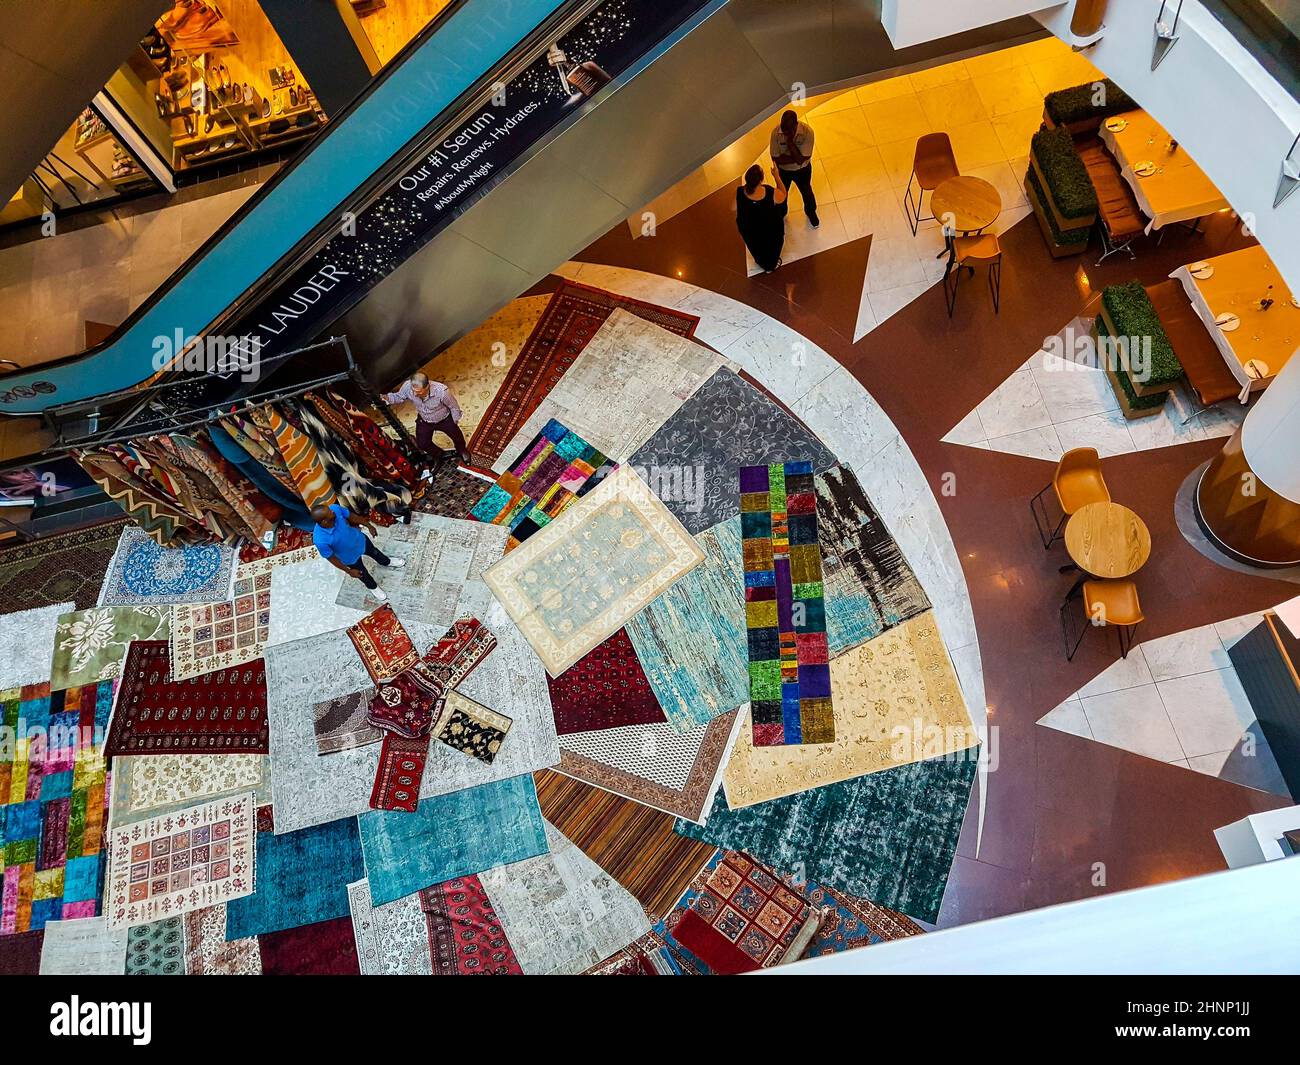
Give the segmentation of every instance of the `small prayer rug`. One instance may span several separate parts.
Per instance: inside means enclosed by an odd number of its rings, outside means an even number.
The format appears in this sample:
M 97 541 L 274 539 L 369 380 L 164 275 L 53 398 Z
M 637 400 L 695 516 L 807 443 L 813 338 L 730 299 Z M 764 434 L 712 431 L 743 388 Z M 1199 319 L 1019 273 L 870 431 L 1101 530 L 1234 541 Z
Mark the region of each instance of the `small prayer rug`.
M 522 971 L 488 896 L 477 876 L 458 877 L 420 890 L 417 896 L 425 916 L 429 950 L 434 975 L 522 975 Z
M 51 675 L 51 663 L 55 645 L 58 619 L 72 606 L 71 602 L 0 615 L 0 691 L 49 682 Z
M 261 658 L 268 638 L 271 608 L 271 568 L 264 561 L 237 569 L 232 601 L 210 604 L 182 604 L 173 608 L 170 638 L 172 680 L 178 681 Z
M 490 465 L 501 456 L 512 439 L 577 358 L 617 307 L 675 334 L 690 337 L 700 319 L 676 311 L 565 280 L 557 290 L 512 365 L 468 444 L 478 463 Z
M 445 745 L 488 764 L 494 761 L 513 723 L 510 719 L 452 690 L 447 692 L 441 713 L 432 734 Z
M 126 968 L 127 929 L 108 930 L 103 917 L 89 917 L 78 919 L 64 919 L 50 922 L 45 929 L 39 971 L 41 975 L 80 976 L 123 976 Z
M 419 660 L 419 655 L 405 629 L 390 604 L 386 603 L 349 628 L 347 632 L 371 677 L 377 684 L 394 677 Z
M 176 814 L 162 814 L 112 831 L 105 898 L 106 916 L 109 929 L 149 923 L 170 916 L 224 903 L 251 894 L 254 889 L 254 838 L 256 825 L 254 793 L 207 802 Z
M 624 625 L 626 621 L 703 560 L 703 552 L 640 478 L 629 467 L 619 467 L 595 490 L 573 504 L 563 521 L 546 526 L 486 571 L 483 578 L 535 649 L 548 673 L 554 678 Z
M 739 469 L 745 596 L 753 744 L 758 747 L 832 742 L 835 733 L 812 462 L 787 462 L 779 465 L 747 467 Z
M 547 850 L 546 836 L 531 775 L 524 775 L 422 800 L 415 813 L 370 811 L 357 818 L 372 902 L 378 906 L 437 883 L 530 858 Z
M 185 970 L 187 975 L 262 975 L 262 966 L 257 937 L 250 937 L 227 941 L 226 932 L 227 907 L 223 904 L 183 915 L 185 952 Z
M 125 975 L 185 975 L 183 920 L 178 916 L 156 921 L 150 924 L 134 926 L 128 929 L 126 965 Z
M 261 970 L 264 975 L 361 976 L 352 922 L 345 916 L 339 918 L 262 934 L 255 940 L 260 956 Z
M 162 547 L 136 526 L 129 526 L 123 530 L 118 548 L 105 578 L 98 602 L 98 606 L 151 605 L 186 603 L 211 603 L 229 600 L 236 561 L 236 552 L 230 546 L 206 544 L 169 548 Z
M 168 606 L 96 607 L 63 614 L 57 619 L 54 654 L 50 682 L 55 689 L 80 685 L 120 677 L 128 644 L 133 640 L 160 640 L 169 638 L 172 607 Z
M 11 739 L 0 743 L 0 937 L 42 928 L 49 922 L 94 916 L 100 912 L 105 825 L 108 807 L 107 779 L 102 751 L 96 743 L 107 724 L 112 705 L 113 681 L 53 692 L 44 684 L 0 692 L 0 724 Z
M 427 735 L 412 739 L 390 732 L 384 732 L 378 767 L 369 805 L 374 810 L 416 813 L 424 770 L 427 763 L 430 739 Z
M 71 601 L 78 610 L 96 605 L 103 578 L 117 549 L 125 521 L 118 519 L 86 528 L 42 537 L 37 540 L 4 548 L 0 553 L 0 612 L 9 612 Z
M 318 754 L 323 755 L 380 742 L 383 736 L 380 730 L 369 724 L 367 718 L 372 691 L 366 690 L 341 696 L 315 704 L 312 709 Z
M 593 490 L 615 465 L 603 454 L 556 420 L 551 419 L 514 462 L 483 495 L 469 513 L 477 520 L 507 527 L 511 532 L 506 546 L 508 551 L 554 520 L 578 498 Z
M 204 754 L 265 754 L 268 750 L 265 667 L 262 659 L 175 683 L 169 676 L 169 647 L 167 641 L 135 641 L 129 647 L 109 730 L 105 753 L 110 758 L 118 754 L 175 753 Z
M 474 468 L 447 462 L 437 470 L 423 496 L 414 504 L 413 509 L 418 512 L 454 519 L 469 519 L 471 511 L 496 479 L 491 470 L 478 471 Z
M 922 934 L 926 931 L 910 918 L 870 902 L 808 881 L 801 886 L 812 905 L 823 912 L 822 922 L 806 954 L 810 957 L 828 955 L 896 939 Z M 781 878 L 793 887 L 793 877 L 787 874 Z
M 433 975 L 433 970 L 426 921 L 419 894 L 412 894 L 380 906 L 372 905 L 367 881 L 362 880 L 347 886 L 360 972 L 364 975 Z
M 643 668 L 626 628 L 621 628 L 556 677 L 547 677 L 557 734 L 561 735 L 630 725 L 665 721 L 665 715 Z M 643 615 L 644 611 L 629 621 L 630 627 Z M 689 580 L 697 570 L 683 579 Z

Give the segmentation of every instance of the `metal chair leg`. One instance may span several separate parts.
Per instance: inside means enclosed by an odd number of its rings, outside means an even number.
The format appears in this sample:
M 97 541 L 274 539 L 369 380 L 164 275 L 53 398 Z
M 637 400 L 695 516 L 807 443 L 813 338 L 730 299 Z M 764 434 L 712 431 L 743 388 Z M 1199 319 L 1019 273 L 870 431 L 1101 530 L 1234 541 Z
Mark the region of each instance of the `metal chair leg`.
M 946 304 L 949 318 L 953 317 L 959 284 L 963 269 L 961 265 L 950 262 L 943 277 Z M 950 277 L 954 278 L 950 288 L 949 283 Z
M 1085 621 L 1077 639 L 1071 648 L 1067 620 L 1067 610 L 1083 584 L 1080 580 L 1067 594 L 1060 607 L 1060 615 L 1063 640 L 1067 655 L 1067 661 L 1072 661 L 1086 633 L 1089 622 Z
M 918 232 L 924 189 L 918 187 L 918 193 L 916 205 L 912 206 L 910 189 L 912 182 L 915 177 L 914 167 L 909 176 L 909 180 L 905 189 L 905 211 L 914 236 Z
M 1121 654 L 1121 659 L 1126 659 L 1128 652 L 1133 648 L 1135 640 L 1135 635 L 1138 624 L 1128 626 L 1116 626 Z
M 1063 514 L 1055 529 L 1051 531 L 1050 518 L 1045 503 L 1040 504 L 1044 521 L 1039 520 L 1038 508 L 1034 505 L 1053 487 L 1050 483 L 1030 500 L 1030 510 L 1041 541 L 1045 550 L 1050 550 L 1051 546 L 1062 536 L 1064 527 L 1068 519 L 1068 515 Z
M 989 265 L 989 273 L 988 282 L 992 297 L 995 313 L 998 314 L 1000 309 L 1000 281 L 1002 265 L 1000 258 Z

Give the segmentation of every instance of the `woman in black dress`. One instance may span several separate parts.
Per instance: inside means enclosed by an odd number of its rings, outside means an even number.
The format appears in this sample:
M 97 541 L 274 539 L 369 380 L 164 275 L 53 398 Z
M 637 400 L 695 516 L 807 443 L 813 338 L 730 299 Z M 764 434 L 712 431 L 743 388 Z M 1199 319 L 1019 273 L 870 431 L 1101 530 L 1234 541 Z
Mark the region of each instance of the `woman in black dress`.
M 777 168 L 772 168 L 771 172 L 775 187 L 764 184 L 762 168 L 754 164 L 745 174 L 743 184 L 736 190 L 736 206 L 737 226 L 744 242 L 757 264 L 766 272 L 774 271 L 779 265 L 784 239 L 784 220 L 787 209 L 786 203 L 787 191 Z

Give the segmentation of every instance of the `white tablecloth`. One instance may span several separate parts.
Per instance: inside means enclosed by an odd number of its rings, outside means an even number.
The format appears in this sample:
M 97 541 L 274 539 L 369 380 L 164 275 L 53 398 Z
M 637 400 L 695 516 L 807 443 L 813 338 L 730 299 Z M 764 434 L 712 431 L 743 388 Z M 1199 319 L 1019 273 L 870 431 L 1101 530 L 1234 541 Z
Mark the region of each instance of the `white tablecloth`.
M 1241 361 L 1233 350 L 1229 333 L 1225 333 L 1215 322 L 1215 314 L 1210 308 L 1188 266 L 1177 267 L 1169 276 L 1180 281 L 1193 308 L 1211 336 L 1230 370 L 1243 386 L 1243 392 L 1240 398 L 1243 403 L 1249 400 L 1249 392 L 1262 389 L 1268 384 L 1267 379 L 1254 380 L 1247 374 Z
M 1119 163 L 1122 175 L 1131 188 L 1141 210 L 1150 220 L 1144 231 L 1148 234 L 1169 224 L 1194 220 L 1213 213 L 1229 205 L 1226 200 L 1215 190 L 1214 195 L 1201 199 L 1169 205 L 1160 210 L 1153 208 L 1142 179 L 1133 172 L 1132 165 L 1134 161 L 1127 158 L 1121 143 L 1103 121 L 1099 132 L 1103 143 Z M 1153 161 L 1159 163 L 1159 156 L 1165 154 L 1167 139 L 1159 141 L 1157 156 Z

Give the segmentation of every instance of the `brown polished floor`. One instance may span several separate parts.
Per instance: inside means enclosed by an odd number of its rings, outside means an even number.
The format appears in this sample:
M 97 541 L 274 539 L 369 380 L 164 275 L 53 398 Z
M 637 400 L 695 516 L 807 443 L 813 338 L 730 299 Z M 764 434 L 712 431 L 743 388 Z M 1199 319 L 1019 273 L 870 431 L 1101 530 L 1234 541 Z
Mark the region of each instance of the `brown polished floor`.
M 883 406 L 905 438 L 936 494 L 963 566 L 979 635 L 990 723 L 997 731 L 997 766 L 989 775 L 986 818 L 979 858 L 975 858 L 977 799 L 968 812 L 940 923 L 952 924 L 1223 869 L 1213 829 L 1254 812 L 1290 804 L 1285 799 L 1040 726 L 1038 719 L 1114 661 L 1116 645 L 1090 632 L 1073 663 L 1064 659 L 1057 608 L 1072 579 L 1059 573 L 1064 549 L 1042 550 L 1026 502 L 1050 479 L 1050 463 L 941 442 L 944 435 L 1109 282 L 1162 280 L 1175 266 L 1246 244 L 1231 216 L 1215 216 L 1201 236 L 1173 229 L 1159 246 L 1144 243 L 1134 264 L 1121 255 L 1096 268 L 1096 248 L 1081 257 L 1051 260 L 1031 216 L 1005 234 L 1001 313 L 995 316 L 982 278 L 966 289 L 951 321 L 937 285 L 853 344 L 852 339 L 870 237 L 792 263 L 771 275 L 748 278 L 733 215 L 734 190 L 727 186 L 660 225 L 656 237 L 634 239 L 622 223 L 576 256 L 584 261 L 634 268 L 680 279 L 744 302 L 796 329 L 843 364 Z M 1295 592 L 1286 583 L 1228 572 L 1186 544 L 1173 521 L 1173 499 L 1187 474 L 1221 447 L 1223 440 L 1191 443 L 1104 460 L 1111 493 L 1144 516 L 1155 544 L 1151 559 L 1137 576 L 1146 617 L 1138 639 L 1149 639 L 1272 606 Z M 941 477 L 956 475 L 956 494 L 940 494 Z

